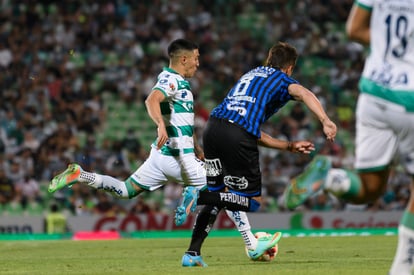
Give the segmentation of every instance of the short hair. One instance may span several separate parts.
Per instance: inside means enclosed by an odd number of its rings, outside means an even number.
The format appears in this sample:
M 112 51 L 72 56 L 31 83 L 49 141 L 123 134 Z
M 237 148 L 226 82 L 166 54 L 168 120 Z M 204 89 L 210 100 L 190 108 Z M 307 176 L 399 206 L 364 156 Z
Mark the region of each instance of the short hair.
M 170 58 L 177 54 L 181 51 L 184 50 L 188 51 L 192 51 L 196 49 L 198 49 L 198 45 L 195 43 L 185 39 L 177 39 L 173 41 L 172 41 L 168 47 L 167 51 L 168 55 Z
M 291 65 L 295 66 L 297 61 L 298 55 L 297 51 L 294 47 L 287 43 L 283 42 L 279 42 L 270 48 L 267 59 L 265 64 L 266 66 L 275 68 L 280 69 L 284 69 Z
M 54 213 L 58 212 L 59 208 L 57 204 L 56 203 L 52 203 L 50 206 L 50 211 Z

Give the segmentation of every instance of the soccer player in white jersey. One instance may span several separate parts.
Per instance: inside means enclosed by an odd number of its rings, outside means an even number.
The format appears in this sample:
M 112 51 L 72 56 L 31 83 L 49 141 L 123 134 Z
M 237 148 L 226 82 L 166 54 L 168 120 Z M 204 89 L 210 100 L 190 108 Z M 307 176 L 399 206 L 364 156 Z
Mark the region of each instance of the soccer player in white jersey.
M 292 209 L 304 202 L 319 186 L 341 198 L 352 203 L 362 204 L 376 200 L 383 194 L 386 187 L 390 171 L 390 166 L 395 155 L 399 154 L 399 159 L 410 175 L 414 178 L 414 0 L 356 0 L 347 21 L 346 28 L 349 38 L 369 46 L 370 52 L 365 64 L 359 84 L 360 93 L 357 104 L 356 117 L 356 158 L 355 167 L 357 173 L 343 169 L 329 169 L 330 165 L 323 167 L 317 167 L 311 163 L 303 174 L 299 175 L 286 190 L 285 195 L 287 206 Z M 395 257 L 389 274 L 395 275 L 413 274 L 414 256 L 414 184 L 411 184 L 411 194 L 409 202 L 400 221 L 398 237 L 398 245 Z M 308 191 L 301 194 L 297 191 Z
M 198 46 L 192 42 L 184 39 L 177 39 L 168 46 L 168 53 L 170 61 L 169 67 L 164 69 L 158 76 L 157 82 L 145 102 L 149 115 L 156 125 L 158 135 L 152 146 L 148 159 L 126 180 L 122 181 L 110 176 L 84 171 L 79 165 L 74 163 L 70 164 L 66 170 L 54 177 L 50 183 L 48 191 L 52 193 L 62 188 L 78 183 L 87 184 L 93 188 L 106 191 L 118 198 L 129 199 L 135 197 L 145 191 L 153 191 L 161 187 L 169 181 L 174 180 L 186 186 L 193 186 L 200 189 L 206 186 L 206 179 L 204 169 L 204 155 L 202 150 L 195 139 L 194 128 L 193 96 L 187 78 L 191 78 L 195 73 L 199 65 L 199 55 Z M 252 233 L 246 213 L 237 211 L 225 211 L 230 219 L 235 223 L 243 238 L 248 249 L 255 250 L 259 243 L 261 247 L 270 247 L 269 240 L 257 240 Z M 185 264 L 191 266 L 206 266 L 201 257 L 197 255 Z M 186 209 L 188 213 L 193 212 L 195 205 Z M 262 251 L 258 254 L 262 254 L 266 251 Z

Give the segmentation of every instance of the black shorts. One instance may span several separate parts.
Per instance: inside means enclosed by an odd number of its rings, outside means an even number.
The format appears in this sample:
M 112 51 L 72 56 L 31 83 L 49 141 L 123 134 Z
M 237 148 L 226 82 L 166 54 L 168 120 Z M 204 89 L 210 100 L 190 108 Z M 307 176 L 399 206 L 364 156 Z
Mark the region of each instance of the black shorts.
M 261 173 L 259 163 L 259 154 L 257 142 L 257 137 L 249 133 L 240 126 L 226 120 L 210 117 L 203 134 L 203 141 L 206 164 L 207 184 L 210 191 L 219 191 L 226 187 L 231 192 L 250 197 L 261 195 Z

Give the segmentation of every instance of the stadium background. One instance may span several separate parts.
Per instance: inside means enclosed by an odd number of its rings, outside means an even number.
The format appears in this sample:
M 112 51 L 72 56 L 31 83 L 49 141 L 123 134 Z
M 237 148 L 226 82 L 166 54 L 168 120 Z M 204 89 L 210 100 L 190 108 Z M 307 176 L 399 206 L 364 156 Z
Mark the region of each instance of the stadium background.
M 210 110 L 223 96 L 240 75 L 252 67 L 263 63 L 268 48 L 276 41 L 287 41 L 298 49 L 300 57 L 293 76 L 315 93 L 340 127 L 336 143 L 327 143 L 317 122 L 302 105 L 292 103 L 266 125 L 264 130 L 277 137 L 293 140 L 310 139 L 317 145 L 317 152 L 332 155 L 335 166 L 352 167 L 353 159 L 354 111 L 358 91 L 357 84 L 367 49 L 346 39 L 343 25 L 352 4 L 352 0 L 291 0 L 238 1 L 234 0 L 132 1 L 112 0 L 92 2 L 86 1 L 36 1 L 2 0 L 0 4 L 0 216 L 14 222 L 14 218 L 37 219 L 46 214 L 51 203 L 57 203 L 69 218 L 100 219 L 132 215 L 163 214 L 170 217 L 180 198 L 181 187 L 173 183 L 161 190 L 127 201 L 116 200 L 106 194 L 81 185 L 76 185 L 51 195 L 46 191 L 49 180 L 73 161 L 78 162 L 84 169 L 114 176 L 124 179 L 144 161 L 155 135 L 154 126 L 145 111 L 144 100 L 162 67 L 168 65 L 165 50 L 169 42 L 176 38 L 185 37 L 200 44 L 200 69 L 190 83 L 196 98 L 196 117 L 197 135 L 201 134 Z M 279 202 L 281 193 L 291 177 L 299 173 L 312 157 L 262 149 L 261 154 L 265 203 L 261 209 L 262 213 L 287 214 L 292 224 L 293 217 Z M 338 211 L 394 211 L 397 220 L 409 197 L 409 177 L 397 166 L 393 172 L 387 192 L 375 203 L 362 206 L 347 205 L 321 192 L 311 199 L 300 210 L 324 211 L 323 217 L 329 217 Z M 369 217 L 365 225 L 370 225 Z

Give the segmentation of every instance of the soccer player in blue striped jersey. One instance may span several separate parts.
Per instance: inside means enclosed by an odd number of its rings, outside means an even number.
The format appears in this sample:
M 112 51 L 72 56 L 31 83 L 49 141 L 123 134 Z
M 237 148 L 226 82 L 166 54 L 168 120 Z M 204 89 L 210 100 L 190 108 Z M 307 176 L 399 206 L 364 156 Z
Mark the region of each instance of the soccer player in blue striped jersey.
M 222 207 L 228 210 L 252 212 L 259 210 L 261 202 L 261 173 L 259 163 L 259 153 L 258 146 L 303 153 L 310 153 L 314 148 L 312 143 L 307 141 L 285 141 L 274 138 L 261 130 L 261 125 L 290 101 L 294 100 L 303 102 L 319 120 L 323 126 L 323 130 L 328 140 L 334 140 L 337 129 L 335 124 L 328 116 L 316 96 L 291 76 L 297 61 L 298 55 L 294 47 L 286 43 L 278 42 L 269 51 L 265 65 L 254 68 L 242 76 L 232 88 L 224 99 L 211 113 L 203 135 L 207 184 L 209 191 L 191 192 L 187 189 L 185 194 L 183 203 L 178 210 L 187 208 L 186 203 L 205 205 L 198 215 L 194 229 L 191 242 L 186 254 L 199 255 L 203 241 L 212 225 L 211 218 L 207 213 L 213 209 L 219 211 Z

